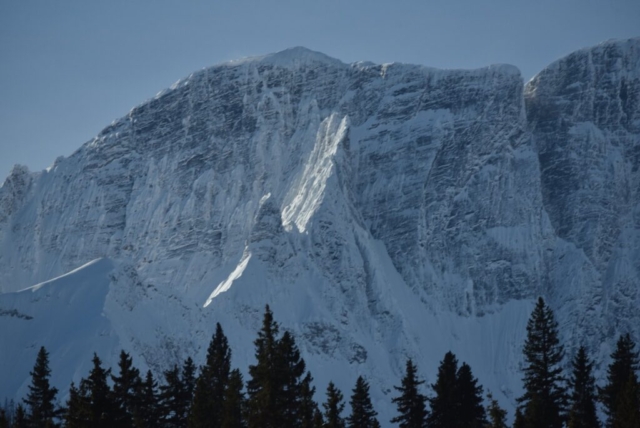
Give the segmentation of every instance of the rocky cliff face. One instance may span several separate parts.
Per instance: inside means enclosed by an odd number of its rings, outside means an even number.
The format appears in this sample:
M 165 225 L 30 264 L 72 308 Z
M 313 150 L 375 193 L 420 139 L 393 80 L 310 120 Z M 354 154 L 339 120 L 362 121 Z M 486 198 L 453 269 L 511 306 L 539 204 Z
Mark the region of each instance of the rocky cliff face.
M 579 338 L 587 332 L 597 337 L 610 337 L 617 332 L 631 330 L 638 334 L 640 298 L 640 46 L 638 38 L 626 41 L 604 43 L 594 48 L 578 51 L 546 68 L 526 85 L 525 96 L 529 125 L 537 147 L 544 206 L 557 237 L 556 249 L 549 259 L 550 294 L 555 296 L 559 308 L 572 308 L 568 325 L 573 325 L 574 334 Z
M 406 355 L 423 362 L 424 375 L 431 378 L 443 353 L 452 348 L 507 405 L 519 391 L 518 356 L 532 298 L 544 294 L 555 308 L 570 344 L 587 338 L 593 350 L 605 356 L 617 331 L 639 331 L 640 281 L 640 39 L 608 43 L 576 53 L 553 64 L 524 86 L 518 70 L 508 65 L 475 70 L 438 70 L 403 64 L 345 63 L 301 48 L 216 66 L 193 74 L 109 126 L 70 157 L 58 159 L 50 169 L 33 175 L 17 167 L 0 189 L 0 291 L 0 309 L 56 320 L 48 311 L 36 312 L 14 291 L 68 272 L 98 257 L 110 260 L 85 267 L 96 275 L 109 291 L 97 307 L 108 321 L 99 333 L 90 329 L 79 335 L 105 337 L 90 344 L 115 358 L 120 346 L 130 351 L 141 363 L 160 370 L 186 354 L 202 354 L 216 320 L 231 332 L 235 363 L 244 368 L 251 360 L 251 343 L 264 303 L 269 303 L 285 327 L 295 332 L 321 390 L 331 378 L 347 390 L 359 372 L 372 378 L 383 415 L 391 385 L 396 382 Z M 36 328 L 29 338 L 13 334 L 1 368 L 21 355 L 28 362 L 36 342 L 45 342 L 60 359 L 60 383 L 84 374 L 61 360 L 65 342 L 39 337 Z M 24 391 L 25 371 L 16 375 L 4 395 Z M 65 305 L 74 299 L 72 292 L 55 294 L 52 305 Z M 0 312 L 1 335 L 16 329 Z M 30 291 L 37 293 L 54 287 L 57 281 Z M 11 316 L 13 324 L 34 321 Z

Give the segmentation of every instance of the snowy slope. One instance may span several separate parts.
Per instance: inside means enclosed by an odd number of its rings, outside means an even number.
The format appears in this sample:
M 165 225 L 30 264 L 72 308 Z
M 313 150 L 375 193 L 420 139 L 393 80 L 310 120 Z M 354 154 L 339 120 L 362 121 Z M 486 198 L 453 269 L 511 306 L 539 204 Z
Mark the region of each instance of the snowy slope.
M 115 264 L 109 259 L 98 259 L 62 276 L 17 292 L 0 294 L 0 314 L 2 351 L 0 355 L 4 392 L 16 392 L 20 396 L 27 392 L 27 378 L 23 375 L 32 369 L 39 347 L 44 346 L 51 351 L 50 360 L 54 368 L 52 382 L 57 385 L 64 385 L 77 375 L 88 371 L 93 350 L 99 353 L 111 353 L 118 345 L 120 339 L 114 334 L 109 320 L 102 313 Z
M 416 359 L 424 377 L 433 382 L 437 363 L 450 348 L 509 409 L 519 393 L 520 349 L 532 299 L 543 294 L 557 311 L 565 337 L 573 347 L 582 341 L 604 356 L 616 332 L 638 329 L 640 239 L 639 158 L 640 39 L 631 39 L 580 51 L 552 65 L 525 86 L 517 69 L 503 64 L 475 70 L 440 70 L 405 64 L 345 63 L 302 48 L 227 63 L 196 72 L 113 123 L 68 158 L 60 158 L 47 170 L 36 174 L 16 166 L 0 189 L 0 291 L 0 333 L 7 336 L 7 362 L 36 353 L 39 342 L 51 348 L 60 388 L 67 388 L 65 379 L 82 376 L 75 361 L 59 359 L 69 340 L 54 340 L 27 320 L 5 314 L 52 314 L 71 299 L 92 313 L 81 315 L 103 330 L 88 330 L 74 354 L 88 363 L 93 349 L 114 365 L 119 347 L 130 351 L 140 366 L 160 370 L 188 355 L 202 359 L 216 320 L 223 324 L 234 350 L 234 364 L 244 369 L 253 359 L 252 341 L 267 302 L 284 327 L 294 332 L 321 391 L 331 379 L 347 393 L 359 373 L 367 375 L 384 422 L 391 416 L 389 395 L 408 355 Z M 19 289 L 71 271 L 98 257 L 104 260 L 52 282 L 30 294 L 60 293 L 43 309 L 36 309 Z M 22 394 L 28 369 L 9 383 L 2 382 L 0 396 Z M 96 279 L 92 295 L 78 276 Z M 51 327 L 56 316 L 73 318 L 72 311 L 46 318 Z

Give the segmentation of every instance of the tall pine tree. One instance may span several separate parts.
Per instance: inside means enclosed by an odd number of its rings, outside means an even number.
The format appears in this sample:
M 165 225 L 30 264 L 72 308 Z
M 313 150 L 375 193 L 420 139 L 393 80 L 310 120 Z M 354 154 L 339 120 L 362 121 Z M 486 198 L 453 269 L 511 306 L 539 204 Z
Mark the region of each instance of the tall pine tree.
M 428 426 L 431 428 L 452 428 L 457 427 L 459 405 L 457 393 L 457 384 L 458 360 L 452 352 L 447 352 L 439 365 L 436 383 L 432 385 L 435 395 L 429 399 L 431 410 L 428 416 Z
M 159 408 L 160 418 L 165 427 L 170 428 L 182 428 L 187 426 L 192 403 L 196 380 L 195 374 L 196 370 L 195 364 L 191 358 L 187 357 L 180 369 L 176 364 L 170 369 L 164 372 L 165 383 L 159 386 Z
M 22 404 L 18 404 L 15 414 L 13 419 L 12 428 L 31 428 L 35 425 L 31 425 L 28 419 L 27 413 L 25 409 Z
M 110 369 L 103 369 L 101 359 L 95 354 L 92 360 L 93 366 L 87 378 L 81 380 L 79 394 L 83 397 L 81 401 L 85 403 L 89 421 L 92 428 L 106 428 L 113 427 L 115 423 L 114 415 L 115 413 L 115 407 L 112 400 L 112 392 L 106 380 L 110 374 Z
M 615 428 L 636 428 L 640 427 L 640 393 L 638 384 L 630 377 L 618 397 L 615 418 L 612 425 Z
M 525 419 L 525 417 L 520 408 L 516 408 L 515 414 L 514 417 L 514 421 L 513 428 L 529 428 Z
M 278 388 L 279 392 L 276 399 L 277 407 L 277 413 L 282 416 L 281 423 L 285 426 L 300 426 L 302 423 L 301 407 L 303 398 L 302 391 L 302 377 L 305 372 L 305 363 L 301 356 L 294 339 L 290 332 L 286 331 L 278 342 L 276 349 L 276 372 L 279 383 Z M 311 388 L 310 379 L 307 387 Z M 313 394 L 308 388 L 307 392 Z M 312 412 L 312 408 L 307 410 Z
M 309 371 L 307 373 L 303 380 L 301 381 L 299 389 L 299 398 L 297 414 L 297 423 L 300 428 L 313 428 L 317 422 L 317 417 L 320 413 L 317 405 L 313 398 L 315 392 L 315 388 L 312 384 L 313 379 Z
M 55 400 L 58 390 L 50 385 L 49 380 L 51 372 L 49 366 L 48 353 L 44 347 L 41 347 L 38 353 L 34 367 L 30 373 L 31 377 L 31 382 L 27 396 L 24 400 L 27 407 L 27 416 L 29 424 L 36 427 L 48 428 L 57 426 L 56 421 L 60 414 L 60 412 L 56 405 Z
M 352 411 L 350 415 L 347 419 L 347 426 L 350 428 L 374 428 L 380 426 L 376 418 L 377 414 L 372 405 L 369 393 L 369 385 L 362 376 L 359 376 L 353 389 L 350 402 Z
M 5 413 L 6 420 L 9 425 L 11 424 L 16 411 L 16 406 L 14 400 L 5 398 L 5 401 L 3 406 L 2 409 Z
M 481 428 L 487 424 L 483 402 L 483 390 L 482 386 L 478 385 L 478 380 L 474 377 L 468 364 L 463 363 L 458 370 L 456 377 L 456 392 L 458 404 L 458 426 L 465 428 Z
M 540 297 L 527 324 L 527 336 L 523 350 L 525 362 L 523 384 L 524 382 L 525 394 L 518 400 L 523 411 L 525 419 L 529 425 L 539 428 L 562 428 L 564 420 L 564 411 L 566 407 L 567 400 L 565 388 L 565 380 L 562 374 L 563 347 L 560 343 L 558 335 L 558 327 L 551 310 Z
M 145 377 L 140 386 L 137 393 L 137 408 L 134 419 L 134 426 L 137 428 L 153 428 L 158 426 L 160 422 L 160 411 L 159 409 L 157 384 L 151 371 L 148 370 Z
M 391 400 L 397 407 L 398 416 L 394 417 L 390 423 L 398 423 L 401 428 L 422 428 L 426 427 L 427 410 L 426 409 L 426 396 L 420 393 L 419 388 L 425 382 L 418 378 L 416 366 L 410 358 L 406 361 L 405 374 L 401 381 L 401 385 L 393 387 L 401 394 Z
M 342 415 L 345 405 L 343 399 L 343 395 L 339 389 L 330 381 L 326 393 L 327 397 L 325 403 L 323 403 L 324 413 L 324 420 L 325 418 L 324 426 L 327 428 L 345 428 L 345 422 Z
M 231 351 L 229 347 L 227 338 L 224 334 L 221 325 L 217 322 L 215 332 L 209 345 L 205 364 L 201 369 L 196 384 L 191 412 L 189 420 L 189 428 L 203 428 L 213 426 L 221 426 L 223 415 L 225 393 L 231 369 Z
M 72 381 L 69 391 L 69 394 L 63 414 L 64 428 L 89 428 L 91 422 L 90 417 L 88 403 L 85 397 L 80 392 Z
M 262 326 L 254 343 L 256 351 L 255 352 L 256 364 L 248 366 L 250 378 L 247 383 L 248 403 L 247 422 L 248 428 L 281 428 L 282 415 L 281 410 L 278 406 L 281 382 L 276 371 L 278 366 L 277 362 L 278 356 L 278 336 L 279 328 L 268 305 L 265 309 Z
M 486 428 L 508 428 L 506 419 L 507 415 L 507 411 L 501 408 L 497 400 L 489 393 L 487 396 L 489 403 L 487 411 L 489 418 L 489 422 Z
M 9 421 L 6 412 L 4 408 L 0 408 L 0 428 L 9 428 Z
M 181 428 L 186 425 L 187 405 L 184 399 L 186 395 L 180 374 L 180 369 L 176 364 L 172 368 L 164 372 L 164 383 L 159 386 L 159 400 L 160 418 L 163 426 L 167 428 Z
M 325 427 L 324 418 L 322 413 L 317 405 L 316 404 L 316 408 L 314 412 L 313 427 L 314 428 L 323 428 Z
M 245 416 L 246 410 L 246 399 L 243 392 L 243 378 L 241 373 L 238 369 L 234 369 L 230 373 L 227 385 L 225 390 L 223 416 L 221 428 L 246 428 Z
M 184 419 L 185 427 L 190 415 L 190 412 L 196 385 L 196 367 L 191 357 L 187 357 L 183 364 L 181 375 L 182 391 L 183 394 L 181 398 L 183 406 L 185 410 Z
M 254 342 L 256 349 L 256 364 L 249 367 L 250 378 L 247 384 L 248 402 L 247 423 L 250 428 L 259 427 L 273 428 L 284 426 L 300 426 L 302 422 L 303 390 L 303 376 L 305 372 L 305 362 L 301 357 L 293 336 L 289 332 L 285 332 L 282 337 L 278 338 L 279 325 L 274 321 L 273 314 L 266 305 L 262 328 L 258 333 L 258 337 Z M 312 392 L 310 388 L 307 393 Z
M 640 367 L 638 352 L 635 349 L 635 344 L 629 333 L 621 336 L 617 342 L 616 349 L 611 355 L 612 361 L 607 370 L 607 383 L 599 392 L 599 398 L 604 405 L 606 415 L 608 416 L 607 427 L 614 428 L 618 428 L 622 422 L 618 414 L 624 411 L 624 419 L 629 419 L 629 415 L 633 415 L 633 404 L 635 401 L 636 411 L 640 398 L 638 389 L 638 379 L 637 372 Z
M 570 391 L 569 404 L 569 411 L 568 428 L 599 428 L 600 425 L 596 415 L 596 405 L 595 407 L 596 393 L 595 380 L 592 371 L 593 363 L 589 361 L 585 347 L 580 347 L 572 362 L 572 373 L 569 382 Z
M 120 354 L 118 365 L 119 369 L 119 374 L 110 376 L 113 382 L 113 402 L 115 415 L 114 416 L 117 425 L 122 428 L 132 428 L 138 404 L 137 400 L 142 381 L 141 380 L 139 370 L 133 366 L 133 361 L 129 354 L 122 350 Z

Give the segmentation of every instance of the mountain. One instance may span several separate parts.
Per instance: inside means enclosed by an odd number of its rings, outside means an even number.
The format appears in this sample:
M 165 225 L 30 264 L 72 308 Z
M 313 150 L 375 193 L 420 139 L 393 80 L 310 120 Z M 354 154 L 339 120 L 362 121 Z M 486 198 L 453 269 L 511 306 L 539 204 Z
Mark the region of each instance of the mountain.
M 482 383 L 510 409 L 521 392 L 519 367 L 526 323 L 535 298 L 542 294 L 556 311 L 569 352 L 584 342 L 600 361 L 606 358 L 619 331 L 640 335 L 640 96 L 640 39 L 609 42 L 573 53 L 546 68 L 525 85 L 517 68 L 500 64 L 476 70 L 441 70 L 406 64 L 345 63 L 303 48 L 222 64 L 191 74 L 113 123 L 68 158 L 58 158 L 49 169 L 35 174 L 17 165 L 0 189 L 0 316 L 0 340 L 9 350 L 0 357 L 0 397 L 24 394 L 28 381 L 28 370 L 41 343 L 50 350 L 55 383 L 65 391 L 70 380 L 83 376 L 94 350 L 114 366 L 121 347 L 131 353 L 139 368 L 160 370 L 189 355 L 201 362 L 216 322 L 221 322 L 234 351 L 233 364 L 244 369 L 253 361 L 253 341 L 267 302 L 284 328 L 294 332 L 320 392 L 331 379 L 348 395 L 359 373 L 371 380 L 373 401 L 385 421 L 391 418 L 390 387 L 399 381 L 406 356 L 414 357 L 424 378 L 433 383 L 438 362 L 449 349 L 470 364 Z

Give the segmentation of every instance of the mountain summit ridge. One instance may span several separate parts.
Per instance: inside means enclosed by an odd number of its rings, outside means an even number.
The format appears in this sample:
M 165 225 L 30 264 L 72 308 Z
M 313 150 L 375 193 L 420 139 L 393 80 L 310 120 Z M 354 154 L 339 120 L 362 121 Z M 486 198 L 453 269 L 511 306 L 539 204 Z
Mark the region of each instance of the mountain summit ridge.
M 640 158 L 637 114 L 640 101 L 639 38 L 578 51 L 525 84 L 514 66 L 491 66 L 475 70 L 440 70 L 401 64 L 344 63 L 302 48 L 200 70 L 135 108 L 67 158 L 59 158 L 50 169 L 35 174 L 18 167 L 0 187 L 0 291 L 0 309 L 21 312 L 54 326 L 55 320 L 28 310 L 29 302 L 12 292 L 59 276 L 97 258 L 112 260 L 109 271 L 99 271 L 100 285 L 108 290 L 93 326 L 107 325 L 96 340 L 84 336 L 87 362 L 95 347 L 105 351 L 104 361 L 114 364 L 122 347 L 142 365 L 159 371 L 187 355 L 202 357 L 215 322 L 221 322 L 234 348 L 234 365 L 245 367 L 252 361 L 251 341 L 267 302 L 284 328 L 293 332 L 320 388 L 332 379 L 343 390 L 350 389 L 357 373 L 369 376 L 381 414 L 390 414 L 386 392 L 399 378 L 406 356 L 413 357 L 430 381 L 443 354 L 450 349 L 472 366 L 483 384 L 510 409 L 520 391 L 520 348 L 532 300 L 543 294 L 556 312 L 570 352 L 585 337 L 590 350 L 603 361 L 616 332 L 631 331 L 638 336 L 640 296 Z M 0 340 L 9 344 L 0 367 L 13 367 L 4 396 L 24 394 L 31 342 L 43 342 L 51 352 L 53 369 L 61 383 L 84 374 L 63 364 L 66 344 L 41 337 L 22 338 L 8 333 L 33 320 L 0 317 Z

